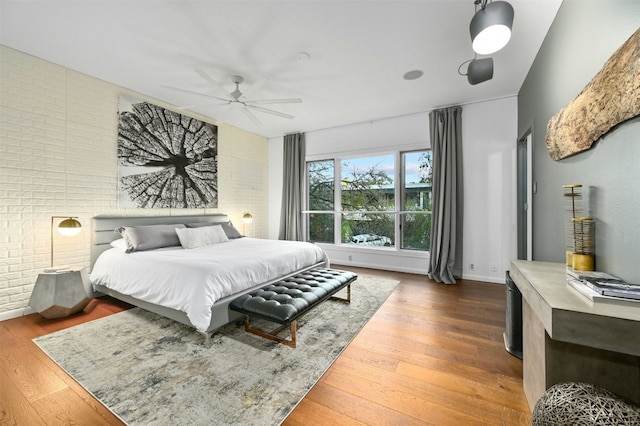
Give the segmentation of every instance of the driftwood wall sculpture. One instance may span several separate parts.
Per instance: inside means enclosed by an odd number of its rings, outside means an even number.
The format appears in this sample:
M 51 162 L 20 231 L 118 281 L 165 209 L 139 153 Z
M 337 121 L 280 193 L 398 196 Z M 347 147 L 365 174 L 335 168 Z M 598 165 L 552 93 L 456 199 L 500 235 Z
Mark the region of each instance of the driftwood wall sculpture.
M 571 103 L 550 119 L 547 128 L 546 145 L 552 159 L 559 160 L 589 149 L 593 143 L 619 123 L 640 115 L 640 28 L 610 57 L 602 69 Z

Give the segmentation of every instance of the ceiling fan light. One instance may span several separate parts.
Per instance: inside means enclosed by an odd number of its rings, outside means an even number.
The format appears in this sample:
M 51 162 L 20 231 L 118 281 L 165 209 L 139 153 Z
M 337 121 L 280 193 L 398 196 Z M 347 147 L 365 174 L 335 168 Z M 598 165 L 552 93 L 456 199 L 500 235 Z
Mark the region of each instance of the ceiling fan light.
M 514 14 L 513 8 L 508 2 L 502 1 L 496 1 L 488 4 L 476 12 L 470 24 L 470 32 L 473 50 L 477 53 L 482 55 L 491 54 L 503 48 L 510 40 Z
M 229 94 L 236 100 L 237 100 L 242 96 L 242 92 L 236 87 L 236 89 L 232 92 Z
M 470 62 L 468 66 L 467 75 L 468 80 L 471 85 L 475 85 L 482 82 L 492 79 L 494 70 L 492 58 L 485 58 L 481 59 L 475 59 Z

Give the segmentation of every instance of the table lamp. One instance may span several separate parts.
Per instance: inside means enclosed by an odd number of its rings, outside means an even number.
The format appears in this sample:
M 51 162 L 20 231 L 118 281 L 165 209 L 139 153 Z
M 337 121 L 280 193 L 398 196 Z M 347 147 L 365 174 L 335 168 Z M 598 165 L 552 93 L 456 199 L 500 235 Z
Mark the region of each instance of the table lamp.
M 243 234 L 245 234 L 245 225 L 251 223 L 253 219 L 251 214 L 247 212 L 245 212 L 242 218 L 243 224 Z
M 50 239 L 51 247 L 51 268 L 55 267 L 54 266 L 54 219 L 65 219 L 58 223 L 57 229 L 59 233 L 65 236 L 74 236 L 78 234 L 81 230 L 82 225 L 77 219 L 77 217 L 59 216 L 51 216 L 51 235 Z

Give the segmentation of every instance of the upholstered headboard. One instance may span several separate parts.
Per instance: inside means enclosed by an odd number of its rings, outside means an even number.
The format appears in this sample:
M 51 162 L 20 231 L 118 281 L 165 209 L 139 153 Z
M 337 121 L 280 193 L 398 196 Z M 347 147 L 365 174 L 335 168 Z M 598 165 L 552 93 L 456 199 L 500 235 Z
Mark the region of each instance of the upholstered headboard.
M 110 242 L 121 237 L 119 233 L 115 232 L 115 229 L 121 226 L 137 226 L 161 224 L 209 223 L 214 224 L 228 221 L 228 216 L 225 214 L 209 214 L 205 215 L 156 216 L 114 216 L 102 215 L 93 217 L 91 224 L 91 268 L 100 254 L 111 247 Z

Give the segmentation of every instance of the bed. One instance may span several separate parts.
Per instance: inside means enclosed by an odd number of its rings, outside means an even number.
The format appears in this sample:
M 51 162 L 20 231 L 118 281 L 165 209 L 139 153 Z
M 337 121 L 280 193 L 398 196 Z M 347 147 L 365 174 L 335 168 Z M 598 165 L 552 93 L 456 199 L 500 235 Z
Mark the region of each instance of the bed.
M 235 298 L 258 288 L 316 267 L 329 267 L 329 262 L 325 252 L 312 243 L 255 239 L 246 237 L 229 239 L 219 244 L 213 244 L 186 249 L 181 246 L 164 247 L 127 253 L 118 243 L 122 241 L 122 226 L 140 230 L 150 225 L 178 227 L 211 229 L 211 225 L 219 224 L 224 226 L 230 222 L 225 214 L 200 215 L 131 217 L 127 216 L 97 216 L 92 219 L 91 266 L 90 278 L 95 292 L 105 294 L 171 319 L 193 327 L 208 338 L 221 327 L 230 322 L 243 319 L 241 314 L 229 310 L 228 306 Z

